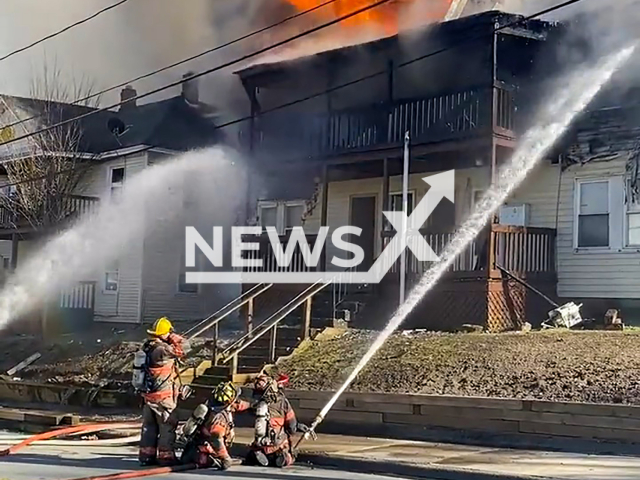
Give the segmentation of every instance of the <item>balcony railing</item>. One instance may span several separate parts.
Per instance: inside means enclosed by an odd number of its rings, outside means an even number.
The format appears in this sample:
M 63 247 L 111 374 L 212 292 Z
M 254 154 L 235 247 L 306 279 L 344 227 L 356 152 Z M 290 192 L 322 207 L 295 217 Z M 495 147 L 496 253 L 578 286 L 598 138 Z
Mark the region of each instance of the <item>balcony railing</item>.
M 272 112 L 256 119 L 255 148 L 260 151 L 318 157 L 334 155 L 351 151 L 358 151 L 400 145 L 407 130 L 411 133 L 412 143 L 417 144 L 454 140 L 467 136 L 491 131 L 491 122 L 492 88 L 477 88 L 425 98 L 414 98 L 327 113 L 292 112 L 285 110 Z M 496 86 L 496 102 L 495 129 L 511 130 L 515 127 L 515 112 L 514 89 L 501 84 Z
M 53 216 L 57 223 L 69 221 L 93 211 L 98 205 L 99 199 L 96 197 L 92 197 L 77 195 L 66 195 L 60 199 L 60 205 L 49 210 L 54 212 Z M 43 221 L 44 215 L 39 215 L 33 214 L 32 219 L 27 215 L 20 213 L 21 209 L 18 203 L 19 198 L 6 205 L 0 205 L 0 230 L 9 230 L 23 228 L 37 228 L 43 225 Z
M 514 227 L 495 224 L 491 226 L 490 235 L 481 234 L 466 248 L 456 258 L 449 269 L 450 274 L 460 277 L 479 277 L 502 278 L 502 274 L 497 267 L 500 266 L 522 277 L 551 277 L 555 275 L 555 241 L 556 233 L 554 229 L 527 227 Z M 285 262 L 278 263 L 278 258 L 271 245 L 270 240 L 266 235 L 254 237 L 248 237 L 244 240 L 256 242 L 260 245 L 259 250 L 245 252 L 245 258 L 262 260 L 262 267 L 248 267 L 244 271 L 259 272 L 299 272 L 314 271 L 319 268 L 306 265 L 298 245 L 294 251 L 291 263 L 287 266 L 282 266 Z M 436 255 L 441 257 L 455 233 L 436 233 L 422 230 L 421 234 Z M 420 262 L 413 253 L 407 253 L 407 273 L 413 275 L 421 275 L 431 267 L 433 262 Z M 383 249 L 388 247 L 396 233 L 392 231 L 383 231 L 382 236 Z M 397 276 L 401 267 L 399 258 L 393 265 L 389 273 Z M 307 240 L 312 251 L 317 239 L 317 235 L 307 235 Z M 288 235 L 278 237 L 285 251 L 289 240 Z

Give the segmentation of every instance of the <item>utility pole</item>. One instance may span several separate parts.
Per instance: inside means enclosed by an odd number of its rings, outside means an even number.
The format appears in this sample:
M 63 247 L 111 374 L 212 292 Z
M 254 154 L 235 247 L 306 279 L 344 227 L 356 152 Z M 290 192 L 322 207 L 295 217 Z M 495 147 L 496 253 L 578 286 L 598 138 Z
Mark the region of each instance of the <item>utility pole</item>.
M 401 246 L 402 250 L 400 255 L 400 281 L 399 304 L 401 305 L 405 302 L 406 288 L 406 257 L 408 209 L 408 194 L 409 172 L 409 157 L 410 135 L 409 131 L 406 131 L 404 139 L 403 181 L 402 192 L 402 200 L 403 216 L 401 236 Z

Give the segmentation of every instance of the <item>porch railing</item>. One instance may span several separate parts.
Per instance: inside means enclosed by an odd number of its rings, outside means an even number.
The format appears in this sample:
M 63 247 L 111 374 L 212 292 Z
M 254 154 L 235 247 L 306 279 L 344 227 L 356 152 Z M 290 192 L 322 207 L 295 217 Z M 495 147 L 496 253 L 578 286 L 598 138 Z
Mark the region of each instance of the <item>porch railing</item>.
M 479 256 L 480 249 L 477 241 L 473 241 L 470 246 L 455 259 L 449 270 L 451 272 L 469 272 L 473 271 L 486 270 L 486 265 Z M 420 233 L 426 242 L 438 257 L 443 253 L 445 248 L 454 236 L 454 233 L 435 233 L 426 231 Z M 407 272 L 410 274 L 422 274 L 431 267 L 432 262 L 420 262 L 412 252 L 407 258 Z M 387 248 L 395 234 L 395 231 L 385 231 L 383 234 L 383 247 Z M 400 272 L 400 260 L 398 259 L 392 266 L 390 273 L 397 274 Z M 420 249 L 425 255 L 427 252 L 426 246 Z
M 10 201 L 7 199 L 4 201 L 0 200 L 0 229 L 6 230 L 31 227 L 35 228 L 42 226 L 44 215 L 35 213 L 31 216 L 22 213 L 19 203 L 19 199 Z M 57 222 L 68 221 L 91 212 L 98 206 L 99 198 L 79 195 L 66 195 L 59 199 L 59 206 L 53 208 L 55 218 Z
M 491 238 L 490 263 L 493 276 L 502 276 L 495 266 L 500 266 L 510 271 L 520 274 L 552 274 L 556 273 L 555 254 L 555 247 L 556 233 L 554 229 L 527 227 L 516 227 L 500 225 L 493 225 Z
M 280 257 L 272 247 L 271 241 L 267 235 L 262 235 L 258 236 L 243 236 L 244 242 L 253 242 L 259 245 L 259 250 L 248 250 L 244 252 L 243 258 L 257 262 L 261 262 L 261 266 L 253 266 L 245 267 L 242 271 L 251 272 L 296 272 L 315 271 L 316 267 L 307 265 L 305 261 L 299 245 L 294 249 L 291 262 L 286 264 L 284 257 Z M 289 234 L 279 236 L 280 243 L 283 249 L 286 254 L 289 238 Z M 311 250 L 313 250 L 317 237 L 316 235 L 305 235 Z
M 492 277 L 501 277 L 497 265 L 520 275 L 547 274 L 555 274 L 555 243 L 556 233 L 554 229 L 530 227 L 518 227 L 493 224 L 488 234 L 482 233 L 455 259 L 450 268 L 449 272 L 466 273 L 476 276 L 479 272 Z M 263 261 L 263 268 L 245 268 L 245 271 L 280 272 L 300 272 L 317 270 L 316 266 L 308 266 L 305 262 L 300 249 L 297 245 L 289 266 L 280 266 L 268 236 L 250 237 L 261 246 L 257 251 L 247 251 L 245 257 Z M 437 256 L 441 256 L 455 233 L 441 233 L 424 230 L 420 232 L 425 241 Z M 425 272 L 433 262 L 420 262 L 413 253 L 408 253 L 407 262 L 407 273 L 420 275 Z M 397 234 L 393 231 L 382 231 L 382 248 L 390 248 L 392 238 Z M 398 275 L 400 268 L 399 258 L 392 266 L 390 273 Z M 317 239 L 316 235 L 307 235 L 307 240 L 312 250 Z M 289 236 L 279 237 L 282 247 L 286 250 Z M 353 274 L 351 270 L 336 273 L 336 279 Z M 339 283 L 349 283 L 338 280 Z
M 555 243 L 556 233 L 554 229 L 530 227 L 518 227 L 493 224 L 491 228 L 489 237 L 485 234 L 480 234 L 454 261 L 449 270 L 451 272 L 474 274 L 481 272 L 492 277 L 502 278 L 497 265 L 523 276 L 530 275 L 554 275 L 556 270 L 555 265 Z M 454 233 L 443 233 L 421 232 L 423 237 L 437 256 L 441 255 L 453 237 Z M 414 254 L 409 254 L 407 261 L 407 273 L 421 275 L 431 266 L 432 262 L 419 262 Z M 388 245 L 395 232 L 383 232 L 383 246 Z M 391 269 L 391 273 L 398 274 L 400 269 L 400 260 L 397 260 Z
M 478 88 L 447 93 L 430 97 L 412 98 L 325 113 L 290 112 L 285 110 L 268 113 L 256 120 L 255 148 L 265 151 L 277 151 L 280 155 L 287 152 L 314 157 L 332 155 L 354 150 L 363 150 L 402 143 L 405 132 L 409 129 L 413 143 L 426 143 L 452 140 L 475 133 L 490 132 L 493 122 L 495 128 L 506 130 L 513 128 L 516 109 L 514 99 L 514 89 L 499 83 L 496 88 L 496 118 L 491 120 L 492 88 Z

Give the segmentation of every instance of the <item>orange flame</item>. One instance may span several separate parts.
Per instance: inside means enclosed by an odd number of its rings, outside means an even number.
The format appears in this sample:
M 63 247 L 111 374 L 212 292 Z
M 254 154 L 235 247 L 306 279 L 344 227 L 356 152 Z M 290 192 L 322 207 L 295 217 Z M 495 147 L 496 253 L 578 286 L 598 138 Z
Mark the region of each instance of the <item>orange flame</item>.
M 346 29 L 356 29 L 367 26 L 380 30 L 382 35 L 387 36 L 397 34 L 400 30 L 403 15 L 415 18 L 405 18 L 402 23 L 410 27 L 442 20 L 450 7 L 452 0 L 428 0 L 425 7 L 425 0 L 391 0 L 387 3 L 383 4 L 344 20 L 339 24 Z M 324 18 L 334 19 L 350 13 L 367 6 L 374 4 L 379 0 L 337 0 L 333 3 L 315 12 Z M 304 11 L 324 3 L 325 0 L 285 0 L 299 11 Z

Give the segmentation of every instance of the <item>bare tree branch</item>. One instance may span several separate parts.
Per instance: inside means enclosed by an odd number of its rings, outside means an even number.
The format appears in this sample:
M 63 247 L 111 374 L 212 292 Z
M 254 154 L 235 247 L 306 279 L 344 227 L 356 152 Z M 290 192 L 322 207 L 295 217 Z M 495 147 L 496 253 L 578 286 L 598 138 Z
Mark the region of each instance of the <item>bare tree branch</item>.
M 21 151 L 16 154 L 16 158 L 5 163 L 9 184 L 21 182 L 13 187 L 5 188 L 0 197 L 0 207 L 4 209 L 2 221 L 7 222 L 7 215 L 11 217 L 15 228 L 19 224 L 27 224 L 35 228 L 56 224 L 66 219 L 76 211 L 77 199 L 73 196 L 80 193 L 80 185 L 91 167 L 92 158 L 82 151 L 81 144 L 83 133 L 80 122 L 73 122 L 31 138 L 26 152 Z M 11 97 L 2 101 L 16 119 L 20 121 L 18 110 L 30 116 L 41 115 L 36 119 L 20 124 L 23 129 L 30 130 L 62 122 L 71 116 L 76 116 L 76 110 L 85 107 L 96 107 L 100 99 L 94 98 L 79 106 L 70 106 L 76 99 L 90 96 L 94 85 L 85 79 L 76 80 L 64 78 L 62 70 L 55 61 L 51 64 L 45 61 L 41 74 L 32 81 L 31 98 L 38 100 L 25 106 L 24 100 L 17 100 L 14 105 L 9 105 Z M 25 181 L 32 178 L 37 180 Z

